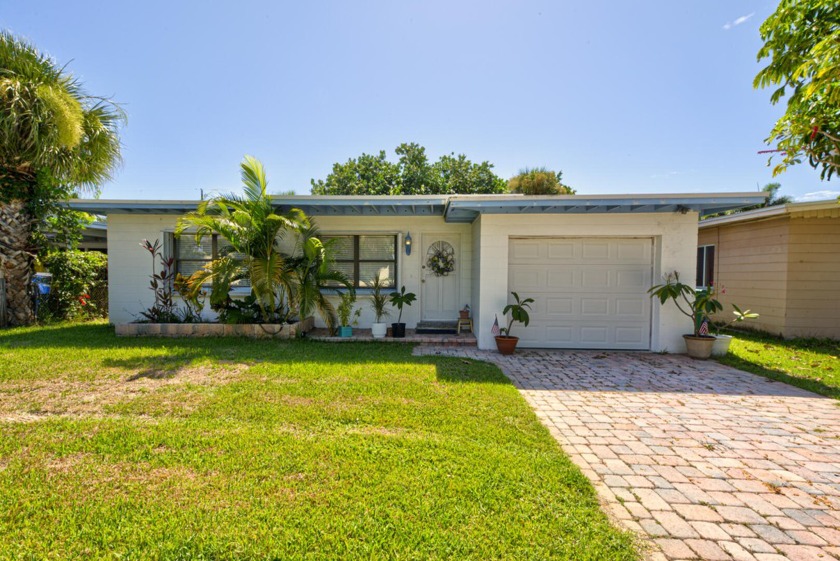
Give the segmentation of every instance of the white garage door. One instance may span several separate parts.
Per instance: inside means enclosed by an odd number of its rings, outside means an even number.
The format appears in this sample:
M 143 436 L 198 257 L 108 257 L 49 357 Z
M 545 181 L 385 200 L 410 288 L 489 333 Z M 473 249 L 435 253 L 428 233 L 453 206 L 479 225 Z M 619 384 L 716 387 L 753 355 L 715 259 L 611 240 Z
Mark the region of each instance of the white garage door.
M 520 346 L 528 347 L 597 349 L 650 349 L 651 301 L 646 291 L 652 285 L 652 238 L 510 238 L 509 258 L 509 289 L 524 297 L 533 297 L 530 327 L 515 326 L 513 334 L 520 337 Z

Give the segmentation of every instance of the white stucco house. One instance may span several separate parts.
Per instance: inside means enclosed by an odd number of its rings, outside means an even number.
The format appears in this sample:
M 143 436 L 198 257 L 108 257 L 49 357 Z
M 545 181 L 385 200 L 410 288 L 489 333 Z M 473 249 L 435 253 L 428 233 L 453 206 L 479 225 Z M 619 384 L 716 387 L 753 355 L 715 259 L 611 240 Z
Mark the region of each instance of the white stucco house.
M 471 307 L 479 349 L 496 348 L 491 330 L 496 314 L 503 325 L 502 311 L 512 291 L 535 299 L 529 328 L 517 327 L 521 347 L 643 350 L 685 352 L 681 335 L 691 329 L 687 319 L 672 306 L 651 301 L 646 291 L 666 272 L 676 270 L 689 280 L 695 276 L 698 235 L 698 216 L 760 203 L 765 196 L 753 193 L 721 193 L 715 194 L 527 196 L 516 195 L 386 196 L 354 197 L 332 196 L 291 196 L 275 198 L 278 209 L 299 208 L 316 221 L 323 235 L 341 238 L 340 266 L 362 287 L 378 271 L 384 271 L 393 283 L 417 294 L 418 301 L 402 314 L 409 329 L 422 320 L 454 320 L 465 304 Z M 107 242 L 109 253 L 109 315 L 114 324 L 133 322 L 154 298 L 147 285 L 151 258 L 138 244 L 143 239 L 163 239 L 170 236 L 180 215 L 196 208 L 197 201 L 147 201 L 77 200 L 70 203 L 71 208 L 107 216 Z M 208 239 L 201 248 L 185 236 L 171 248 L 182 272 L 193 271 L 216 252 L 218 241 Z M 442 248 L 455 254 L 455 271 L 445 276 L 435 276 L 426 265 L 429 252 Z M 360 288 L 360 300 L 365 310 L 359 325 L 366 328 L 373 320 Z

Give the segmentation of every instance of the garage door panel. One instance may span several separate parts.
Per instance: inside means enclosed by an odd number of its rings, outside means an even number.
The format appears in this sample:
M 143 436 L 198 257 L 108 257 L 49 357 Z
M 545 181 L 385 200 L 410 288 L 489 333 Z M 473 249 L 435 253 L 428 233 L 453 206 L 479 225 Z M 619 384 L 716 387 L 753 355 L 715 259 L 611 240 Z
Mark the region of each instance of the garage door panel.
M 551 260 L 563 261 L 564 260 L 575 260 L 575 244 L 568 242 L 560 242 L 556 241 L 554 242 L 549 242 L 545 244 L 546 250 L 544 256 Z
M 634 240 L 629 242 L 618 242 L 616 245 L 616 257 L 618 262 L 628 262 L 633 263 L 646 262 L 650 262 L 650 252 L 651 246 L 648 244 L 640 245 Z
M 610 310 L 610 303 L 608 298 L 602 297 L 597 298 L 587 298 L 581 299 L 580 314 L 585 317 L 598 316 L 605 316 L 609 314 Z
M 581 258 L 584 260 L 605 260 L 610 258 L 610 243 L 606 241 L 597 240 L 599 241 L 582 241 L 581 244 L 582 249 L 581 254 Z
M 638 327 L 639 326 L 622 327 L 620 326 L 615 328 L 615 342 L 619 344 L 637 344 L 645 340 L 645 330 Z
M 647 291 L 652 279 L 652 240 L 648 238 L 542 238 L 520 239 L 510 239 L 509 288 L 524 297 L 534 298 L 529 327 L 516 326 L 515 331 L 522 347 L 648 349 L 650 344 L 651 303 Z
M 651 275 L 649 271 L 629 270 L 620 270 L 615 272 L 616 276 L 616 286 L 621 288 L 630 290 L 635 292 L 639 289 L 647 290 L 647 288 L 651 286 Z
M 600 345 L 608 343 L 608 328 L 601 326 L 588 327 L 586 326 L 580 326 L 580 340 L 583 345 Z
M 545 272 L 534 268 L 523 268 L 511 273 L 512 284 L 520 287 L 524 291 L 529 291 L 533 292 L 545 290 L 546 286 L 545 280 L 546 276 Z
M 525 260 L 531 259 L 536 260 L 540 259 L 541 255 L 542 245 L 537 241 L 530 242 L 522 240 L 523 242 L 514 246 L 511 246 L 511 252 L 510 254 L 512 259 Z
M 542 296 L 535 298 L 534 309 L 544 309 L 547 316 L 553 316 L 557 315 L 570 314 L 574 312 L 574 304 L 571 298 L 566 297 L 548 296 Z
M 547 267 L 544 265 L 541 267 L 545 270 L 546 286 L 554 290 L 565 288 L 571 288 L 579 286 L 579 282 L 576 282 L 575 273 L 567 268 L 560 269 L 560 268 Z
M 541 332 L 545 334 L 545 336 L 542 340 L 552 340 L 562 342 L 568 344 L 572 344 L 574 340 L 574 331 L 571 327 L 553 326 L 541 328 Z
M 644 320 L 646 316 L 647 303 L 641 301 L 637 298 L 615 298 L 615 315 L 620 317 L 626 320 L 630 316 L 636 317 L 641 320 Z

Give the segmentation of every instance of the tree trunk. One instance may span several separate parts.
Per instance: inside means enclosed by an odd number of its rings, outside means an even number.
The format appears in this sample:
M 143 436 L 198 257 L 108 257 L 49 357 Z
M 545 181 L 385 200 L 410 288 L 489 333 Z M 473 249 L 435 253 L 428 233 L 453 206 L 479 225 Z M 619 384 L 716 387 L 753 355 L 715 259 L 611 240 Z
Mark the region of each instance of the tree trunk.
M 7 298 L 10 324 L 15 325 L 31 325 L 35 319 L 30 290 L 34 258 L 34 254 L 30 251 L 29 242 L 34 221 L 27 211 L 23 202 L 15 200 L 7 203 L 0 202 L 0 272 L 6 279 Z

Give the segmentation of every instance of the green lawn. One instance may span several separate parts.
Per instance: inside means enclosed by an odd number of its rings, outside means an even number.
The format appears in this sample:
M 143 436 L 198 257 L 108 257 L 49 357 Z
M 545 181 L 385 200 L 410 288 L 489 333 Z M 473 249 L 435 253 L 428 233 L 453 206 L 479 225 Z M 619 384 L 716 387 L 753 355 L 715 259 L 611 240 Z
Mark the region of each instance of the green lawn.
M 631 536 L 615 529 L 601 512 L 591 486 L 565 456 L 508 380 L 492 365 L 459 359 L 411 356 L 409 346 L 389 344 L 332 344 L 298 341 L 116 339 L 108 326 L 87 324 L 0 331 L 0 559 L 593 559 L 638 559 Z
M 840 342 L 823 339 L 798 339 L 786 340 L 764 334 L 747 332 L 730 332 L 735 338 L 732 342 L 729 354 L 718 360 L 725 364 L 790 384 L 827 396 L 840 399 Z

